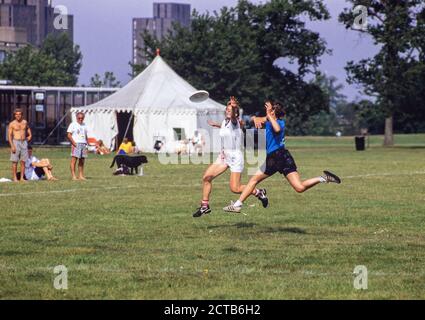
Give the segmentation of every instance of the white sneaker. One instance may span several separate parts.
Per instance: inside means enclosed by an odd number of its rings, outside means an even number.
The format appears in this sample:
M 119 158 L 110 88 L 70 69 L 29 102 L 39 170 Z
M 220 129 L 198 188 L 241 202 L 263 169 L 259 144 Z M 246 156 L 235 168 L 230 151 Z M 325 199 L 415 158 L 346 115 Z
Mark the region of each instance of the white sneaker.
M 226 212 L 233 213 L 240 213 L 242 208 L 241 206 L 235 206 L 233 200 L 230 205 L 226 207 L 225 207 L 222 209 Z

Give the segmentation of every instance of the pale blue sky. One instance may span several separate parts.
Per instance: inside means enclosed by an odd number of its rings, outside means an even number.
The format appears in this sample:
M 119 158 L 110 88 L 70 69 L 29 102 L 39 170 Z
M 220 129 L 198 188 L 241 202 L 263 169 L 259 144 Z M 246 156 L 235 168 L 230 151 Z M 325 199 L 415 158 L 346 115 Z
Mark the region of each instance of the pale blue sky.
M 113 71 L 124 85 L 130 80 L 130 68 L 128 64 L 131 60 L 132 50 L 132 17 L 152 17 L 153 0 L 53 0 L 54 5 L 65 5 L 74 17 L 74 34 L 75 42 L 80 45 L 84 56 L 83 65 L 80 78 L 80 84 L 88 84 L 92 75 L 109 71 Z M 310 28 L 319 32 L 328 43 L 328 47 L 333 50 L 333 56 L 323 56 L 320 69 L 330 75 L 336 76 L 345 86 L 344 92 L 350 99 L 360 95 L 355 87 L 347 85 L 345 81 L 346 74 L 344 68 L 348 60 L 358 60 L 365 57 L 371 56 L 376 52 L 376 48 L 368 37 L 359 34 L 355 32 L 346 30 L 338 21 L 337 17 L 345 5 L 345 0 L 330 0 L 325 1 L 332 16 L 330 21 L 309 24 Z M 199 12 L 219 10 L 223 6 L 234 6 L 238 0 L 174 0 L 168 2 L 189 3 Z M 262 1 L 253 0 L 256 4 Z

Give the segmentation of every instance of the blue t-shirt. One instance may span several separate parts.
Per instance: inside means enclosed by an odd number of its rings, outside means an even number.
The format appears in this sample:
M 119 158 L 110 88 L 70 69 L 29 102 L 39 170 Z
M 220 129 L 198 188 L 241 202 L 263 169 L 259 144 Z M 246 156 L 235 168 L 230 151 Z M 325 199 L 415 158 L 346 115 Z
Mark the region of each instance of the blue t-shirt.
M 285 120 L 279 119 L 277 121 L 280 126 L 281 130 L 278 134 L 275 132 L 272 125 L 270 121 L 267 121 L 265 125 L 266 131 L 266 146 L 267 154 L 270 154 L 280 149 L 285 148 Z

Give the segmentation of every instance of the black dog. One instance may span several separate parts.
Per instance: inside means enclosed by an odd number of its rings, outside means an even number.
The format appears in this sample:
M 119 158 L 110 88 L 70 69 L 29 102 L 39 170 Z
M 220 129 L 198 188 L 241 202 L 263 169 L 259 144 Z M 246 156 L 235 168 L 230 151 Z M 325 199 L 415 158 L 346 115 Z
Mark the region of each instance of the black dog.
M 141 155 L 137 156 L 120 155 L 116 155 L 110 167 L 111 169 L 117 162 L 117 167 L 120 168 L 124 166 L 125 166 L 131 169 L 131 174 L 133 174 L 133 170 L 135 170 L 136 174 L 138 174 L 138 167 L 145 163 L 148 163 L 146 156 Z

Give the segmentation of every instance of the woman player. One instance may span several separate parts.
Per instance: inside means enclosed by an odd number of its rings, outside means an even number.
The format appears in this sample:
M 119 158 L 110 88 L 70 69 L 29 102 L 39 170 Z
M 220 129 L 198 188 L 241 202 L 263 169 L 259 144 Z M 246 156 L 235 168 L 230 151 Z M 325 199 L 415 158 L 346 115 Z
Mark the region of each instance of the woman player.
M 220 125 L 211 121 L 208 122 L 211 126 L 220 128 L 220 134 L 222 149 L 216 162 L 209 166 L 203 177 L 203 196 L 201 205 L 193 215 L 193 217 L 200 217 L 211 212 L 209 204 L 209 200 L 212 187 L 212 180 L 224 173 L 229 167 L 231 172 L 229 185 L 230 189 L 233 193 L 240 194 L 244 190 L 245 186 L 241 184 L 241 174 L 244 169 L 244 156 L 242 150 L 243 139 L 241 125 L 239 118 L 240 112 L 239 105 L 236 98 L 232 97 L 227 104 L 225 115 L 226 117 L 222 124 Z M 253 188 L 250 193 L 258 198 L 262 203 L 264 207 L 267 207 L 268 201 L 265 189 L 258 190 Z
M 269 100 L 265 105 L 267 116 L 262 118 L 252 117 L 256 127 L 261 128 L 265 123 L 266 135 L 266 142 L 267 156 L 266 161 L 257 173 L 252 177 L 240 196 L 239 200 L 222 209 L 227 212 L 233 212 L 237 213 L 241 212 L 243 202 L 250 196 L 252 192 L 259 183 L 278 172 L 284 175 L 296 192 L 302 193 L 315 186 L 320 183 L 334 183 L 341 184 L 340 178 L 334 174 L 328 171 L 324 171 L 324 175 L 304 181 L 302 181 L 297 171 L 297 167 L 293 158 L 289 152 L 285 147 L 285 120 L 283 120 L 285 113 L 281 104 L 277 102 L 273 104 Z

